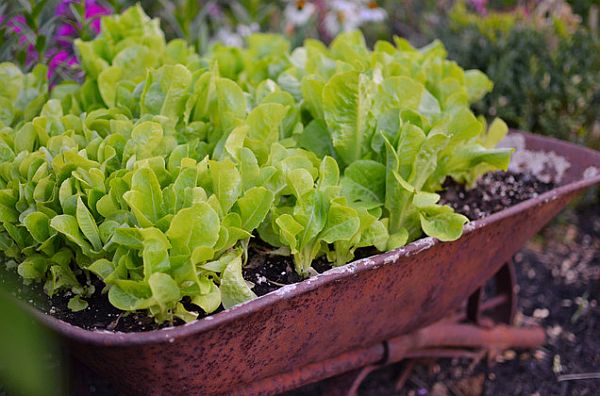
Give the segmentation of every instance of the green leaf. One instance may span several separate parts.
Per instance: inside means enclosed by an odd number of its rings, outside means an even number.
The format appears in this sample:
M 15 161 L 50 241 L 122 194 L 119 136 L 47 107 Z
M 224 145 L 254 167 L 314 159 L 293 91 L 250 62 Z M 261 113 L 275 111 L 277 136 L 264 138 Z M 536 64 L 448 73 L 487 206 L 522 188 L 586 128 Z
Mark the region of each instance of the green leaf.
M 117 86 L 118 82 L 122 79 L 123 74 L 121 68 L 116 66 L 110 66 L 105 69 L 101 71 L 98 77 L 98 88 L 103 101 L 109 107 L 113 107 L 115 104 L 115 100 L 117 93 Z
M 455 213 L 450 207 L 437 205 L 419 209 L 421 224 L 423 230 L 427 235 L 438 239 L 442 241 L 453 241 L 457 239 L 462 235 L 463 225 L 469 221 L 465 216 Z
M 48 268 L 48 260 L 40 255 L 35 255 L 29 257 L 19 264 L 18 269 L 18 273 L 21 277 L 25 279 L 29 279 L 39 281 L 44 279 L 46 272 Z
M 99 235 L 99 231 L 95 220 L 87 208 L 84 204 L 80 197 L 77 198 L 76 218 L 80 228 L 83 234 L 92 245 L 95 251 L 101 250 L 103 245 Z
M 176 65 L 166 65 L 156 70 L 149 71 L 141 98 L 140 109 L 143 114 L 163 115 L 177 121 L 183 114 L 184 108 L 188 97 L 192 79 L 192 75 L 186 67 L 177 63 Z
M 96 261 L 89 266 L 88 265 L 88 270 L 100 277 L 101 279 L 105 279 L 113 273 L 115 269 L 114 264 L 110 261 L 104 258 L 103 258 Z
M 152 227 L 150 228 L 140 229 L 139 232 L 143 240 L 143 248 L 142 252 L 144 275 L 145 279 L 149 279 L 154 274 L 158 272 L 168 272 L 171 268 L 171 262 L 168 250 L 171 246 L 165 235 L 157 228 Z
M 297 135 L 296 139 L 300 147 L 313 152 L 320 157 L 323 157 L 327 155 L 331 156 L 335 156 L 332 139 L 325 123 L 322 119 L 315 119 L 308 124 L 303 130 L 301 134 Z
M 257 298 L 256 294 L 249 288 L 242 275 L 242 265 L 241 258 L 237 256 L 229 262 L 222 274 L 220 289 L 223 307 L 227 309 L 247 301 Z
M 327 216 L 327 221 L 325 226 L 318 238 L 328 243 L 331 243 L 342 240 L 348 240 L 354 236 L 358 232 L 360 224 L 360 220 L 356 211 L 352 208 L 333 202 L 330 207 Z
M 85 240 L 83 235 L 81 234 L 77 220 L 74 216 L 68 215 L 59 215 L 52 218 L 50 222 L 50 227 L 54 229 L 66 237 L 70 241 L 74 243 L 82 249 L 83 253 L 87 255 L 91 255 L 91 245 Z
M 382 205 L 385 199 L 386 183 L 386 166 L 376 161 L 368 160 L 360 160 L 353 163 L 345 169 L 344 176 L 341 181 L 342 192 L 347 199 L 351 202 L 357 202 L 369 209 Z
M 435 205 L 440 199 L 440 195 L 423 191 L 418 191 L 413 197 L 413 204 L 418 208 L 422 208 Z
M 49 219 L 47 215 L 43 213 L 39 212 L 31 212 L 22 220 L 25 226 L 34 239 L 39 243 L 42 243 L 47 240 L 50 236 Z
M 221 290 L 213 283 L 211 283 L 211 288 L 208 294 L 199 295 L 192 298 L 192 303 L 198 306 L 204 310 L 208 314 L 213 312 L 217 310 L 221 304 Z
M 174 305 L 180 298 L 180 291 L 176 281 L 167 274 L 158 272 L 151 275 L 148 280 L 148 284 L 152 293 L 152 298 L 160 305 L 163 310 Z
M 405 228 L 401 228 L 400 230 L 390 235 L 389 236 L 386 247 L 387 250 L 392 250 L 404 246 L 408 242 L 409 234 Z
M 173 218 L 169 228 L 166 233 L 173 247 L 173 254 L 190 254 L 197 247 L 203 246 L 208 247 L 213 247 L 217 241 L 220 225 L 220 221 L 217 213 L 206 203 L 195 203 L 192 207 L 181 209 Z
M 487 93 L 492 91 L 493 87 L 493 83 L 485 74 L 478 70 L 468 70 L 464 72 L 465 84 L 467 90 L 469 102 L 473 103 L 479 100 L 484 97 Z
M 234 163 L 229 160 L 225 160 L 223 161 L 210 161 L 210 167 L 213 191 L 215 194 L 221 206 L 223 213 L 227 213 L 237 200 L 241 192 L 241 177 Z
M 133 155 L 135 155 L 135 159 L 141 159 L 150 158 L 165 151 L 164 143 L 165 143 L 163 128 L 159 123 L 151 121 L 144 121 L 138 123 L 131 132 L 131 138 L 127 143 L 125 147 L 123 157 L 128 160 Z
M 159 220 L 163 213 L 162 207 L 163 201 L 162 194 L 158 180 L 154 172 L 149 168 L 140 168 L 132 174 L 131 189 L 122 196 L 132 210 L 139 224 L 144 227 L 150 227 Z
M 79 312 L 86 309 L 89 305 L 87 301 L 81 299 L 81 296 L 77 295 L 69 299 L 67 306 L 72 312 Z
M 486 148 L 492 149 L 498 145 L 508 132 L 508 127 L 504 121 L 499 118 L 495 118 L 491 125 L 488 128 L 486 133 L 481 136 L 480 140 L 482 145 Z
M 331 134 L 334 148 L 345 166 L 349 165 L 356 160 L 362 159 L 367 151 L 373 132 L 375 120 L 372 113 L 373 95 L 372 83 L 367 76 L 354 71 L 337 73 L 323 88 L 323 107 L 324 117 Z
M 303 78 L 301 82 L 301 90 L 304 101 L 304 105 L 312 115 L 314 119 L 324 119 L 323 108 L 323 89 L 325 82 L 318 77 L 309 75 Z
M 266 103 L 258 106 L 251 111 L 247 118 L 246 122 L 249 127 L 249 131 L 245 142 L 246 146 L 252 150 L 255 154 L 260 163 L 265 163 L 267 159 L 271 144 L 277 142 L 280 138 L 282 127 L 282 123 L 287 111 L 286 107 L 277 103 Z
M 242 221 L 241 227 L 246 231 L 251 232 L 259 226 L 265 218 L 273 203 L 274 196 L 272 192 L 263 187 L 253 187 L 244 193 L 244 195 L 236 202 Z
M 148 297 L 151 293 L 148 286 L 141 282 L 127 280 L 122 280 L 110 287 L 108 294 L 109 302 L 115 307 L 124 311 L 133 311 L 141 309 L 148 308 L 150 304 L 149 298 Z
M 281 214 L 275 221 L 279 228 L 279 232 L 282 242 L 289 246 L 292 252 L 298 252 L 298 242 L 297 237 L 302 231 L 305 228 L 289 214 Z
M 174 316 L 182 320 L 187 323 L 193 322 L 193 321 L 197 319 L 198 315 L 196 312 L 191 312 L 186 309 L 183 304 L 179 303 L 177 303 L 173 312 L 173 316 Z

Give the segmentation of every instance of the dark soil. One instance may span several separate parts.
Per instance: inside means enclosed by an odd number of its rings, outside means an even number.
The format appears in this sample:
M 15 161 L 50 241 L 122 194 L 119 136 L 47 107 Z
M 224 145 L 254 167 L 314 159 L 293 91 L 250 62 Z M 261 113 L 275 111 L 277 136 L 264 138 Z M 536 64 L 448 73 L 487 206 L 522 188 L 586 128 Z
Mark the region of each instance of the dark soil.
M 465 189 L 464 185 L 457 183 L 451 179 L 447 180 L 443 187 L 441 203 L 449 205 L 466 216 L 471 220 L 477 220 L 528 199 L 536 197 L 550 190 L 555 186 L 551 183 L 543 183 L 530 173 L 498 172 L 489 172 L 481 177 L 472 189 Z
M 69 293 L 62 295 L 56 295 L 50 298 L 45 293 L 41 284 L 21 285 L 16 289 L 12 286 L 20 282 L 15 273 L 0 270 L 0 288 L 12 290 L 12 295 L 31 304 L 40 310 L 72 324 L 90 330 L 133 331 L 145 331 L 159 328 L 152 319 L 146 315 L 134 313 L 124 313 L 113 307 L 108 301 L 107 296 L 101 293 L 102 285 L 99 281 L 95 284 L 96 292 L 87 299 L 89 307 L 79 312 L 72 312 L 67 306 L 70 297 Z M 170 325 L 166 324 L 161 327 Z
M 270 246 L 256 245 L 250 248 L 249 253 L 249 260 L 243 270 L 243 277 L 254 284 L 253 290 L 256 295 L 261 296 L 278 289 L 283 286 L 303 281 L 301 277 L 294 271 L 294 262 L 292 257 L 288 255 L 275 254 Z M 331 268 L 331 264 L 327 262 L 324 258 L 318 258 L 313 263 L 313 268 L 320 273 L 325 271 Z

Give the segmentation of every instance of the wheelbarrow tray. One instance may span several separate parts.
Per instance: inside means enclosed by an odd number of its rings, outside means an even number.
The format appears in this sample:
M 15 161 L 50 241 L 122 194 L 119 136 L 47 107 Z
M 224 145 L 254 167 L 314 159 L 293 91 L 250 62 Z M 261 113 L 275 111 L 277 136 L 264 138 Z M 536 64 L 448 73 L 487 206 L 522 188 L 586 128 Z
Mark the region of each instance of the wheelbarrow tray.
M 458 307 L 488 279 L 571 200 L 584 189 L 600 181 L 600 153 L 554 139 L 513 131 L 509 137 L 523 141 L 527 150 L 556 153 L 570 163 L 559 186 L 541 195 L 466 225 L 463 236 L 455 242 L 442 243 L 432 238 L 424 238 L 399 249 L 359 260 L 292 285 L 288 285 L 249 302 L 186 325 L 141 333 L 120 333 L 84 330 L 37 311 L 35 315 L 64 341 L 75 357 L 128 394 L 215 394 L 247 391 L 273 393 L 290 387 L 289 381 L 277 387 L 277 376 L 378 344 L 387 339 L 414 331 L 439 320 Z M 268 390 L 254 385 L 271 381 Z

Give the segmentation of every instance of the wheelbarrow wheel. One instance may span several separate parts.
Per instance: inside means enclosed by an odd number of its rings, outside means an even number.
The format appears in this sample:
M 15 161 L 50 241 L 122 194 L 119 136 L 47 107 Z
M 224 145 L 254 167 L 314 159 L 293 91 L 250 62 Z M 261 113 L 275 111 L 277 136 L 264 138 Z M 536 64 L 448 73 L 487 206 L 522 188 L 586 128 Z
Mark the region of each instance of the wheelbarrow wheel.
M 513 325 L 516 313 L 517 296 L 516 279 L 516 274 L 512 260 L 504 264 L 492 278 L 487 281 L 485 285 L 477 289 L 468 299 L 466 309 L 466 320 L 477 325 L 496 324 L 502 324 Z

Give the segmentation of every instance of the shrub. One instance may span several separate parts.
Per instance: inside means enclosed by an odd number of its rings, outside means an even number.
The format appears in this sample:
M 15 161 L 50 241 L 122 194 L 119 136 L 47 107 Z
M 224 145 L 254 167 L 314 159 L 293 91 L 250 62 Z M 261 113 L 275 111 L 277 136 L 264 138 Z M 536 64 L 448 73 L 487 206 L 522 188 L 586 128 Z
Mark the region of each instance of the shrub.
M 512 127 L 549 135 L 598 148 L 600 143 L 600 38 L 584 27 L 577 25 L 570 27 L 557 19 L 548 26 L 541 26 L 517 13 L 507 14 L 491 13 L 486 17 L 474 16 L 458 6 L 450 15 L 450 21 L 436 32 L 447 47 L 451 57 L 464 67 L 482 69 L 496 84 L 491 94 L 475 105 L 476 111 L 487 116 L 500 116 Z

